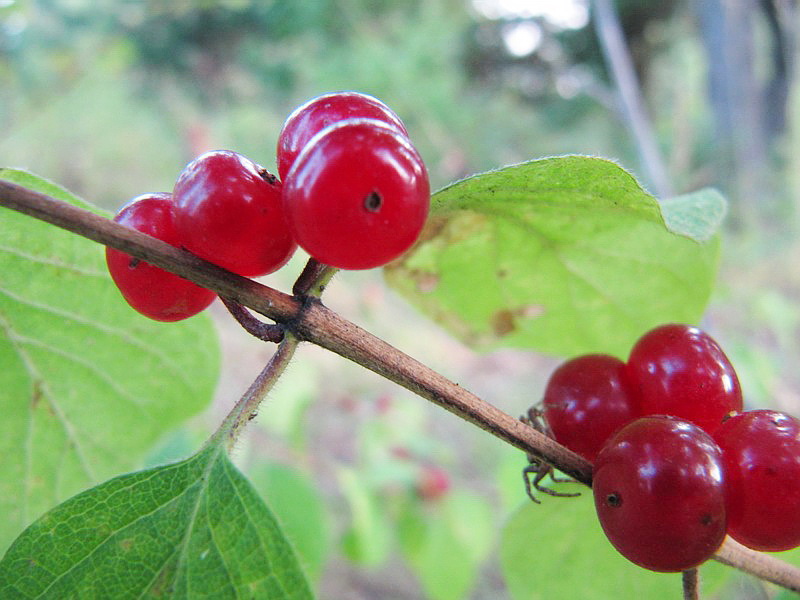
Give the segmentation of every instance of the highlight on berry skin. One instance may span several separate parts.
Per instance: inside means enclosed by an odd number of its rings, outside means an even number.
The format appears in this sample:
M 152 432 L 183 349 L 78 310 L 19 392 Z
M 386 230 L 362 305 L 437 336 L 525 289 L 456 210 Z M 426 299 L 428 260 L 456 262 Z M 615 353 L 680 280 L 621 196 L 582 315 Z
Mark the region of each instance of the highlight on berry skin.
M 719 426 L 728 414 L 741 411 L 743 407 L 742 391 L 734 368 L 718 343 L 705 332 L 695 326 L 680 324 L 667 324 L 655 328 L 643 335 L 632 348 L 626 366 L 626 375 L 637 398 L 642 414 L 665 414 L 677 416 L 692 422 L 710 433 Z
M 294 161 L 312 137 L 328 126 L 350 118 L 369 118 L 378 120 L 395 129 L 403 136 L 408 137 L 408 133 L 402 121 L 388 106 L 378 99 L 370 95 L 354 91 L 341 91 L 321 95 L 313 98 L 295 109 L 286 119 L 279 135 L 277 146 L 277 161 L 279 178 L 285 179 Z
M 742 544 L 755 550 L 772 552 L 788 550 L 800 546 L 800 419 L 778 411 L 761 409 L 746 411 L 725 420 L 713 435 L 722 452 L 728 487 L 727 503 L 729 517 L 728 534 Z
M 204 259 L 243 276 L 252 277 L 270 274 L 285 265 L 297 247 L 287 224 L 281 197 L 282 183 L 247 157 L 229 150 L 217 150 L 200 155 L 188 164 L 179 175 L 173 189 L 175 225 L 183 247 Z

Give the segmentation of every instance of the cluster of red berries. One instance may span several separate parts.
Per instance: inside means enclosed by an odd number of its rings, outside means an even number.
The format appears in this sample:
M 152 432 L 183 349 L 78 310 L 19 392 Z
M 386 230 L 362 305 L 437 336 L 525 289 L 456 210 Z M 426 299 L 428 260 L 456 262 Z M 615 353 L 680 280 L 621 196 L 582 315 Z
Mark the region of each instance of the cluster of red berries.
M 421 157 L 409 140 L 406 129 L 396 114 L 374 97 L 355 92 L 339 92 L 316 97 L 296 109 L 285 121 L 277 145 L 277 162 L 280 179 L 240 154 L 225 150 L 208 152 L 191 161 L 180 174 L 172 192 L 138 196 L 121 209 L 113 220 L 174 245 L 238 274 L 251 277 L 269 274 L 286 264 L 298 245 L 320 263 L 343 269 L 366 269 L 384 265 L 405 252 L 416 240 L 427 217 L 430 197 L 428 177 Z M 159 321 L 178 321 L 204 310 L 216 296 L 210 291 L 110 247 L 105 254 L 111 276 L 130 305 L 144 315 Z
M 768 410 L 742 411 L 742 394 L 735 370 L 718 344 L 708 334 L 693 326 L 673 324 L 658 327 L 637 340 L 626 362 L 607 355 L 584 355 L 566 362 L 553 373 L 544 393 L 543 416 L 555 439 L 593 463 L 593 493 L 598 516 L 604 532 L 618 551 L 634 563 L 654 571 L 673 572 L 689 569 L 707 560 L 719 548 L 726 534 L 750 548 L 765 551 L 783 551 L 800 545 L 800 421 L 784 413 Z

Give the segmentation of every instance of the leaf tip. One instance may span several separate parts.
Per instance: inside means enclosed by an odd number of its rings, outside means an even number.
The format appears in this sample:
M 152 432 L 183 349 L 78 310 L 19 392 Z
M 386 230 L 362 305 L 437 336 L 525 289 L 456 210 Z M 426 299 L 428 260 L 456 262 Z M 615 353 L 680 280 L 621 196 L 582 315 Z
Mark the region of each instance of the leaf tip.
M 728 202 L 721 192 L 714 188 L 705 188 L 663 200 L 660 204 L 661 211 L 666 227 L 673 233 L 692 239 L 697 242 L 702 243 L 709 241 L 718 231 L 727 213 L 728 207 Z

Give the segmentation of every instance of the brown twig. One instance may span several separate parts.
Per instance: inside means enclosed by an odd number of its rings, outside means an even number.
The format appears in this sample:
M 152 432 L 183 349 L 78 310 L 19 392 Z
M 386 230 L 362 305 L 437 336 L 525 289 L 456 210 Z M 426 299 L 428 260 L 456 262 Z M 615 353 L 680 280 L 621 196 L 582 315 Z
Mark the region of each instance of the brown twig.
M 282 324 L 302 340 L 310 341 L 368 368 L 472 422 L 523 450 L 537 455 L 584 484 L 591 484 L 591 465 L 579 456 L 537 431 L 479 398 L 426 366 L 329 310 L 313 297 L 305 301 L 237 275 L 201 259 L 192 254 L 85 210 L 8 182 L 0 181 L 0 204 L 53 224 L 103 244 L 113 247 L 192 281 Z
M 683 596 L 684 600 L 699 600 L 699 572 L 697 568 L 693 568 L 682 572 L 682 578 Z
M 740 544 L 728 536 L 713 558 L 722 563 L 740 569 L 763 580 L 767 581 L 796 592 L 800 593 L 800 568 L 789 564 L 772 555 L 752 550 Z
M 482 428 L 525 452 L 540 458 L 581 483 L 591 486 L 592 466 L 584 459 L 528 425 L 496 408 L 438 373 L 326 308 L 318 299 L 312 297 L 304 301 L 234 274 L 200 259 L 189 253 L 82 209 L 11 183 L 0 181 L 0 204 L 59 226 L 101 243 L 118 249 L 192 281 L 282 324 L 296 338 L 312 342 L 355 362 L 389 379 Z M 742 547 L 727 538 L 715 557 L 722 562 L 792 590 L 800 592 L 800 570 L 777 559 Z

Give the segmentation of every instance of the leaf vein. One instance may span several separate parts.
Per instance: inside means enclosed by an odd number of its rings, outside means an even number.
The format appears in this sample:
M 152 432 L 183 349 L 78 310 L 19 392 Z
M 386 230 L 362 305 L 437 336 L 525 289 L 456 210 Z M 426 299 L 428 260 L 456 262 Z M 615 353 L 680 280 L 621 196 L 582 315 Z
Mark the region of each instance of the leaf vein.
M 67 319 L 79 324 L 90 327 L 108 335 L 119 339 L 127 344 L 138 348 L 158 358 L 160 362 L 164 365 L 181 381 L 190 389 L 194 388 L 193 383 L 184 370 L 165 353 L 161 351 L 155 346 L 151 346 L 134 336 L 128 331 L 96 322 L 74 313 L 66 311 L 21 297 L 4 288 L 0 288 L 0 293 L 14 301 L 30 307 L 56 316 L 63 319 Z

